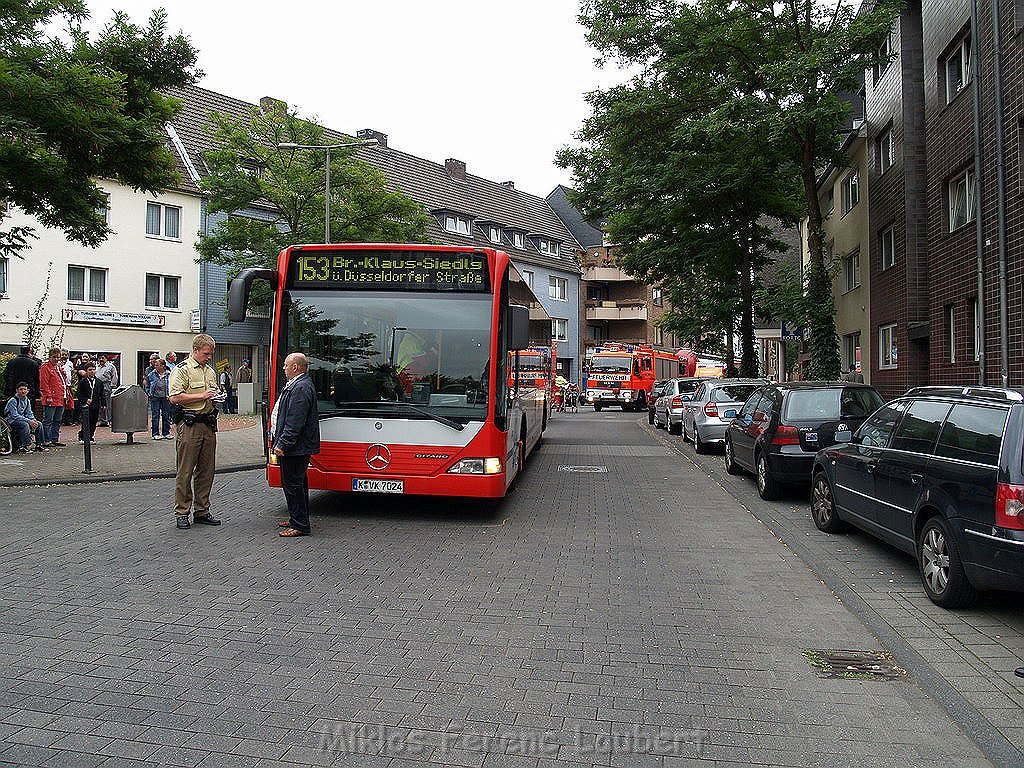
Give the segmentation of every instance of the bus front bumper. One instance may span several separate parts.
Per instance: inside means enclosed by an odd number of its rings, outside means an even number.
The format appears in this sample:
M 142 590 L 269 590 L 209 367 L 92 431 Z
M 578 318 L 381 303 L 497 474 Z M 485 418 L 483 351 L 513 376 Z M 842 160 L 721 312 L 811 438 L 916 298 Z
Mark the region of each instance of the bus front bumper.
M 488 475 L 446 473 L 426 476 L 414 476 L 373 472 L 355 473 L 325 471 L 311 464 L 307 472 L 309 488 L 352 493 L 384 493 L 398 495 L 421 495 L 478 498 L 500 498 L 505 495 L 507 487 L 505 472 Z M 267 466 L 268 485 L 281 488 L 280 466 L 271 464 Z M 366 484 L 356 482 L 362 480 L 381 481 L 370 485 L 378 486 L 378 490 L 362 490 L 357 487 Z M 396 483 L 400 483 L 401 490 L 396 490 Z

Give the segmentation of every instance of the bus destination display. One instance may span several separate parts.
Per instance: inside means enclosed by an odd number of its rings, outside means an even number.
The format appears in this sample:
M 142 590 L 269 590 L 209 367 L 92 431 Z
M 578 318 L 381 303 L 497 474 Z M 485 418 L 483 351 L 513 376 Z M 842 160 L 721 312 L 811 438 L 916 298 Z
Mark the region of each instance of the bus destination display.
M 293 253 L 293 264 L 290 277 L 292 288 L 319 288 L 341 290 L 405 290 L 428 291 L 483 292 L 489 291 L 488 263 L 485 255 L 467 252 L 419 251 L 350 251 Z

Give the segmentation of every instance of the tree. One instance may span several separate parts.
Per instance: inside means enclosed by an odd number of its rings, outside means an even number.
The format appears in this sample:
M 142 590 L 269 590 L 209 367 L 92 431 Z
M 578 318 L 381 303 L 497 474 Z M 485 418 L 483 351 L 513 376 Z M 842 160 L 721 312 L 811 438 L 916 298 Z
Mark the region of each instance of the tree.
M 589 29 L 588 38 L 607 61 L 614 60 L 641 70 L 634 83 L 699 83 L 706 92 L 680 88 L 679 112 L 689 115 L 712 111 L 729 121 L 737 113 L 756 127 L 767 156 L 779 159 L 778 173 L 790 172 L 801 187 L 808 224 L 807 316 L 804 321 L 810 333 L 811 376 L 831 379 L 839 374 L 839 354 L 834 315 L 834 304 L 824 258 L 823 218 L 817 195 L 817 174 L 821 167 L 846 164 L 839 145 L 849 106 L 839 94 L 857 89 L 862 71 L 877 59 L 879 46 L 900 10 L 902 0 L 875 0 L 858 11 L 853 0 L 789 0 L 781 4 L 770 0 L 586 0 L 580 19 Z M 610 165 L 614 161 L 602 154 L 597 164 Z M 692 205 L 705 205 L 701 195 L 690 199 Z
M 284 108 L 266 111 L 254 106 L 242 117 L 212 114 L 214 148 L 203 154 L 211 173 L 201 183 L 210 196 L 209 212 L 230 214 L 254 208 L 265 211 L 265 217 L 230 216 L 216 225 L 210 233 L 201 235 L 198 247 L 202 259 L 231 267 L 233 273 L 245 267 L 276 267 L 279 252 L 292 243 L 320 243 L 324 237 L 325 151 L 279 148 L 280 143 L 319 145 L 344 142 L 326 135 L 323 128 Z M 429 218 L 421 205 L 403 194 L 389 189 L 383 173 L 355 157 L 352 149 L 331 151 L 331 233 L 333 242 L 408 242 L 425 240 Z
M 62 229 L 69 239 L 94 247 L 110 234 L 101 211 L 106 197 L 95 180 L 107 178 L 134 189 L 155 192 L 172 185 L 178 177 L 163 128 L 180 107 L 180 103 L 160 93 L 162 89 L 190 84 L 201 74 L 195 67 L 197 55 L 184 35 L 166 36 L 166 13 L 155 10 L 146 29 L 132 24 L 119 12 L 93 42 L 80 27 L 89 14 L 80 0 L 0 0 L 0 201 L 0 225 L 13 205 L 36 217 L 44 226 Z M 17 256 L 33 235 L 30 226 L 0 230 L 0 253 Z M 61 19 L 68 25 L 66 36 L 51 34 Z

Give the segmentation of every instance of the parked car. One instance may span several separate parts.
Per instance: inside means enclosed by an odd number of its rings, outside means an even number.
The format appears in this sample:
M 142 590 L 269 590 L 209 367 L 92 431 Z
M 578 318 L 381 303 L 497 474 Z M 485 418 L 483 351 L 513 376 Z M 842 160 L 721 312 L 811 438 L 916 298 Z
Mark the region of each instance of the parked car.
M 682 419 L 682 436 L 684 440 L 692 440 L 697 454 L 707 454 L 712 446 L 718 446 L 724 443 L 726 427 L 731 419 L 724 419 L 724 413 L 728 410 L 738 411 L 754 390 L 770 383 L 767 379 L 715 379 L 701 382 L 695 390 L 690 401 L 684 404 Z
M 655 402 L 654 425 L 658 428 L 666 428 L 672 434 L 680 434 L 681 430 L 684 403 L 690 399 L 698 384 L 704 380 L 703 378 L 691 377 L 669 379 L 662 394 Z
M 669 380 L 656 380 L 652 386 L 652 392 L 651 396 L 647 401 L 648 408 L 649 424 L 654 424 L 654 412 L 656 399 L 662 395 Z
M 949 608 L 972 605 L 983 590 L 1024 590 L 1024 394 L 1014 390 L 978 387 L 920 387 L 889 403 L 863 423 L 847 444 L 830 447 L 817 455 L 813 469 L 811 512 L 816 527 L 833 534 L 850 523 L 915 556 L 927 595 L 935 604 Z
M 882 405 L 883 401 L 875 389 L 869 385 L 841 382 L 785 382 L 767 385 L 754 391 L 728 425 L 725 436 L 725 463 L 727 472 L 737 475 L 746 470 L 754 472 L 758 494 L 764 499 L 778 498 L 783 484 L 809 485 L 815 453 L 836 443 L 836 432 L 849 434 Z M 733 409 L 727 409 L 724 414 L 728 418 Z

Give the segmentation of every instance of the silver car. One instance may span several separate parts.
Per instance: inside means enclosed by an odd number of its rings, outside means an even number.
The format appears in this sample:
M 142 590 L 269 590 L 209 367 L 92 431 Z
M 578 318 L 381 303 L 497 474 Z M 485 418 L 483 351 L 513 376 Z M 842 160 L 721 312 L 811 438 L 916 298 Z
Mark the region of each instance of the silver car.
M 697 453 L 702 454 L 708 453 L 712 447 L 724 443 L 726 428 L 732 419 L 724 417 L 725 410 L 733 409 L 738 412 L 751 393 L 760 386 L 770 383 L 767 379 L 714 379 L 702 381 L 694 392 L 689 402 L 684 403 L 682 418 L 682 435 L 684 440 L 692 440 Z
M 684 407 L 700 383 L 706 379 L 692 377 L 670 379 L 667 383 L 663 393 L 655 402 L 653 423 L 656 428 L 666 428 L 672 434 L 680 434 L 682 427 L 682 417 Z

